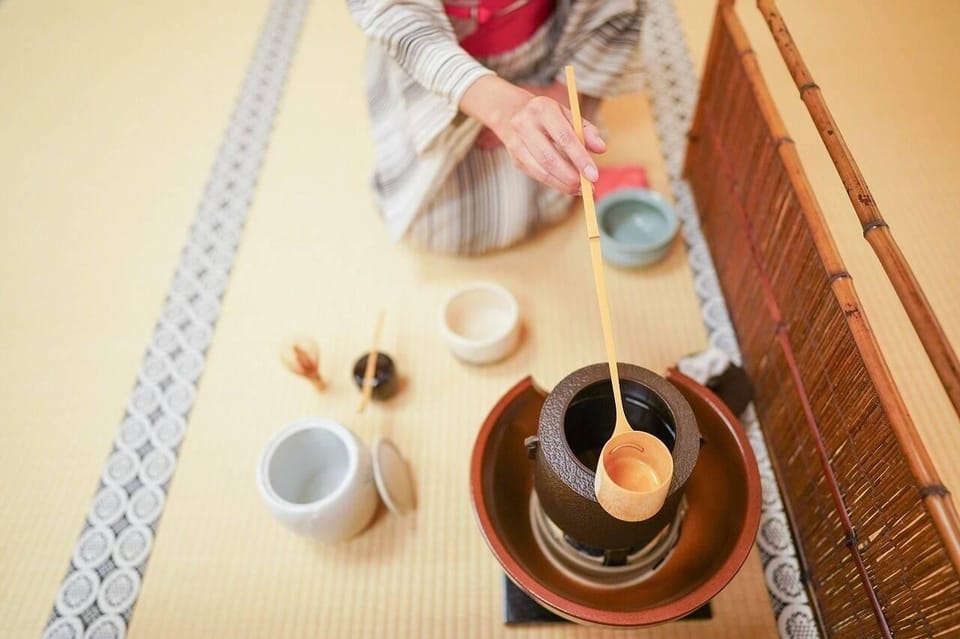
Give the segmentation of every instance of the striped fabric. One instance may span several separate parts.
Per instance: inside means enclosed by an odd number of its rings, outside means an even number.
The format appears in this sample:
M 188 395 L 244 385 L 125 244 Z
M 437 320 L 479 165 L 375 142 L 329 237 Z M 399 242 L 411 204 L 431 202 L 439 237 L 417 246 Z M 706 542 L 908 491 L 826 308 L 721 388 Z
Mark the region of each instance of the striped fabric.
M 504 147 L 484 151 L 473 144 L 482 124 L 460 113 L 457 106 L 468 87 L 483 75 L 494 73 L 516 84 L 548 85 L 562 78 L 565 63 L 575 66 L 580 92 L 601 98 L 641 90 L 638 49 L 644 7 L 642 0 L 559 0 L 553 15 L 530 40 L 512 51 L 491 58 L 474 59 L 461 49 L 439 0 L 347 0 L 348 8 L 369 39 L 366 84 L 375 150 L 374 191 L 389 234 L 396 240 L 403 239 L 420 248 L 444 253 L 477 254 L 506 247 L 564 216 L 571 199 L 519 173 Z

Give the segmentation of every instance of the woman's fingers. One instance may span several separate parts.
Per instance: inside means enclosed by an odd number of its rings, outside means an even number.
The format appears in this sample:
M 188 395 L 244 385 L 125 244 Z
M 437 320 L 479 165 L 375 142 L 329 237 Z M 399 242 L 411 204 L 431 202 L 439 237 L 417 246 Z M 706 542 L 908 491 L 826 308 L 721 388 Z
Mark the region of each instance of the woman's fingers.
M 588 150 L 594 153 L 604 153 L 606 150 L 606 144 L 602 137 L 598 128 L 594 125 L 586 120 L 583 120 L 584 126 L 584 131 L 585 145 Z
M 579 187 L 572 189 L 566 184 L 560 181 L 542 166 L 519 138 L 515 138 L 509 143 L 505 144 L 511 155 L 515 166 L 532 178 L 544 184 L 561 192 L 571 195 L 578 195 Z
M 572 194 L 578 192 L 580 185 L 580 173 L 565 155 L 558 149 L 553 140 L 549 138 L 540 129 L 534 129 L 527 132 L 521 139 L 523 143 L 537 164 L 564 186 L 563 191 Z
M 579 193 L 581 176 L 595 182 L 599 177 L 599 171 L 589 152 L 603 152 L 606 147 L 596 127 L 588 122 L 584 122 L 584 142 L 578 138 L 572 124 L 570 111 L 554 99 L 544 96 L 535 96 L 530 98 L 506 119 L 490 127 L 505 144 L 515 163 L 525 173 L 551 187 L 572 195 Z M 485 146 L 485 136 L 481 136 L 477 145 Z
M 601 135 L 599 128 L 583 117 L 582 119 L 584 130 L 584 135 L 585 145 L 588 150 L 594 153 L 602 153 L 606 151 L 606 144 Z M 572 112 L 566 106 L 562 107 L 563 113 L 566 118 L 572 125 L 573 119 Z
M 599 176 L 598 169 L 585 147 L 578 138 L 570 120 L 556 101 L 550 100 L 550 104 L 544 106 L 543 111 L 542 126 L 553 141 L 566 155 L 581 174 L 591 181 L 596 181 Z

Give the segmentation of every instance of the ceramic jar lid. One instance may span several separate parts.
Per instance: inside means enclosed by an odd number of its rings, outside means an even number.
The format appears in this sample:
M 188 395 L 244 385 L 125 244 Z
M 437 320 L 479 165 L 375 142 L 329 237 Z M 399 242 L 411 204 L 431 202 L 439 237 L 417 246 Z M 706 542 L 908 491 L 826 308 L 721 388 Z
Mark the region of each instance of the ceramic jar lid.
M 383 502 L 392 513 L 402 515 L 414 509 L 416 501 L 414 484 L 411 470 L 394 443 L 389 439 L 378 435 L 374 440 L 371 449 L 375 484 Z

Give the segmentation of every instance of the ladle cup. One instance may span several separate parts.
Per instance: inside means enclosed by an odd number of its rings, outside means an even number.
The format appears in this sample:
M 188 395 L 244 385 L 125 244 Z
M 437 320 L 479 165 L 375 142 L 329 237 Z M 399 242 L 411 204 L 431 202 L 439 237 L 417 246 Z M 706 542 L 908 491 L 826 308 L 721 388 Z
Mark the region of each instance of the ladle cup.
M 595 490 L 602 507 L 613 516 L 626 521 L 641 521 L 655 516 L 662 508 L 668 492 L 673 472 L 673 460 L 670 451 L 662 441 L 652 434 L 640 431 L 631 431 L 613 435 L 602 450 L 595 477 Z

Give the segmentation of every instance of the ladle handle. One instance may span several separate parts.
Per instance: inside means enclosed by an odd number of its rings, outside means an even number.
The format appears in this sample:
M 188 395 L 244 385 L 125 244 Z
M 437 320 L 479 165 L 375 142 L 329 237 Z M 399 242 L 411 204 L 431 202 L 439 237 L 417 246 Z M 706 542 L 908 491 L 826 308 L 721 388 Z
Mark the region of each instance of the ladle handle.
M 622 400 L 617 362 L 604 275 L 597 217 L 594 200 L 592 184 L 581 172 L 580 179 L 593 272 L 606 351 L 612 384 L 617 417 L 614 434 L 631 431 L 626 419 Z M 570 64 L 565 69 L 567 87 L 574 129 L 581 143 L 585 142 L 583 124 L 574 70 Z
M 594 199 L 592 184 L 581 172 L 580 178 L 582 197 L 584 208 L 588 240 L 599 240 L 599 231 Z M 585 140 L 583 123 L 576 84 L 574 68 L 568 64 L 565 69 L 569 100 L 572 117 L 572 122 L 579 141 L 585 146 Z

